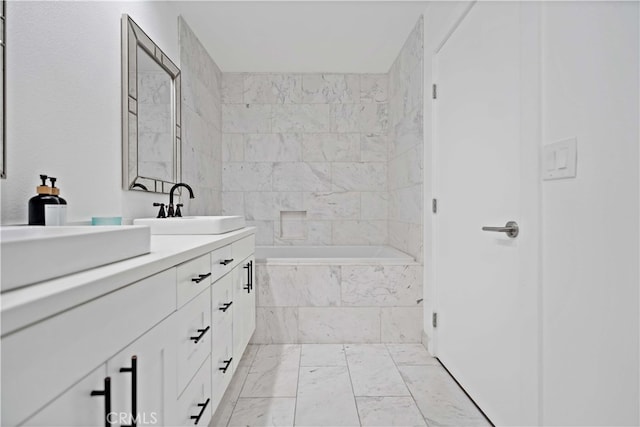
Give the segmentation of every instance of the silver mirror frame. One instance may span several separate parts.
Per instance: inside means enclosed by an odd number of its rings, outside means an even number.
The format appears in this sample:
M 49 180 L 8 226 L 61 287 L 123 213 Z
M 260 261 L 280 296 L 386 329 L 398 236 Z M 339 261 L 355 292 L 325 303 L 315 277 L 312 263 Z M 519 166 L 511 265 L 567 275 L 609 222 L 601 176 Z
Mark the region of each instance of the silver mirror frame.
M 121 22 L 122 40 L 122 136 L 123 186 L 124 190 L 133 190 L 160 193 L 168 193 L 173 185 L 181 180 L 181 75 L 179 69 L 168 57 L 127 14 L 123 14 Z M 137 108 L 137 47 L 142 49 L 162 67 L 171 77 L 173 84 L 172 100 L 174 115 L 173 139 L 174 143 L 173 166 L 173 181 L 170 182 L 151 177 L 145 177 L 138 174 L 138 113 Z

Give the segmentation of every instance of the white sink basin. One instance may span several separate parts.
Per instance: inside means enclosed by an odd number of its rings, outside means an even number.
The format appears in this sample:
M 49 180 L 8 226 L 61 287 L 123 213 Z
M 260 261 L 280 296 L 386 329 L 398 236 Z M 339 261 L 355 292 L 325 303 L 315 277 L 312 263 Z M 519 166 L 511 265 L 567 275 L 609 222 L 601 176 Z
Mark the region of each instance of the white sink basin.
M 54 227 L 32 226 L 16 226 L 0 228 L 1 284 L 0 289 L 4 291 L 115 262 L 149 253 L 150 249 L 150 231 L 148 227 L 138 226 L 66 226 Z
M 151 229 L 151 234 L 156 235 L 197 234 L 222 234 L 245 227 L 245 219 L 241 216 L 188 216 L 190 217 L 168 218 L 151 218 L 135 219 L 133 224 L 140 225 L 148 225 Z

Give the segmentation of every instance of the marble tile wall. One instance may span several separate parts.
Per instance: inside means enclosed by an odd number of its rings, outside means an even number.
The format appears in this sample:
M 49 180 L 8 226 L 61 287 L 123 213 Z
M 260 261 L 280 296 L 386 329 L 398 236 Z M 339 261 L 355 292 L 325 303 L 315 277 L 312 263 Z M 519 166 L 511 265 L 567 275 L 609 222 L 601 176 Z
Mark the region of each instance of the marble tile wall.
M 182 181 L 192 186 L 196 198 L 191 200 L 187 197 L 182 197 L 181 201 L 185 206 L 184 211 L 191 215 L 219 215 L 222 210 L 222 121 L 221 113 L 222 101 L 221 89 L 222 81 L 222 72 L 197 38 L 184 19 L 179 17 L 179 28 L 180 60 L 182 91 Z
M 388 232 L 390 245 L 414 256 L 418 261 L 422 263 L 423 243 L 423 139 L 423 18 L 421 18 L 413 29 L 389 72 L 389 155 L 387 167 L 388 171 Z M 401 313 L 386 313 L 389 317 L 400 321 Z
M 422 299 L 422 265 L 271 265 L 259 263 L 256 266 L 257 324 L 253 342 L 260 344 L 285 343 L 419 343 L 421 339 L 423 310 Z
M 223 214 L 245 215 L 250 225 L 258 226 L 257 245 L 370 245 L 387 244 L 389 240 L 387 223 L 389 198 L 387 190 L 389 144 L 387 134 L 390 125 L 387 74 L 278 74 L 224 73 L 222 77 L 222 156 L 223 160 L 222 197 Z M 288 233 L 282 227 L 281 212 L 300 212 L 296 233 Z

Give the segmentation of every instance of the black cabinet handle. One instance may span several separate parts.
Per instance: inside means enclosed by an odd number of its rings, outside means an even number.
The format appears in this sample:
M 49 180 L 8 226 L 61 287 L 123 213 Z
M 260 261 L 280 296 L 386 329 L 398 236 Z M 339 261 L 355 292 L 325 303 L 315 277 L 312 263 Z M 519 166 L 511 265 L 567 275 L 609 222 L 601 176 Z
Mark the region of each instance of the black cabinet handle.
M 199 335 L 195 337 L 190 337 L 190 339 L 194 341 L 195 344 L 197 344 L 209 330 L 210 328 L 210 326 L 208 326 L 204 329 L 197 329 L 197 332 L 199 332 Z
M 192 278 L 191 281 L 196 283 L 196 284 L 201 282 L 208 277 L 211 276 L 211 273 L 206 273 L 208 274 L 201 274 L 197 277 L 199 278 Z
M 227 371 L 233 359 L 232 356 L 230 359 L 226 360 L 225 360 L 222 362 L 226 365 L 223 367 L 221 367 L 218 369 L 224 373 Z
M 137 356 L 131 356 L 131 367 L 127 368 L 120 368 L 120 373 L 131 373 L 132 377 L 131 388 L 131 413 L 132 417 L 131 420 L 131 424 L 127 425 L 124 424 L 120 427 L 136 427 L 137 413 Z
M 201 408 L 201 409 L 198 415 L 193 415 L 189 418 L 195 420 L 194 425 L 197 425 L 200 420 L 200 419 L 204 413 L 204 412 L 210 401 L 210 399 L 208 398 L 205 403 L 196 405 Z
M 104 390 L 95 390 L 91 391 L 90 396 L 105 396 L 105 409 L 104 413 L 105 423 L 105 427 L 111 427 L 110 417 L 111 411 L 111 392 L 110 377 L 106 377 L 104 380 Z
M 249 294 L 253 288 L 252 279 L 252 277 L 253 261 L 249 261 L 243 268 L 247 269 L 248 277 L 246 286 L 242 288 L 246 290 Z
M 222 265 L 226 265 L 225 266 L 234 261 L 234 260 L 232 257 L 231 259 L 227 259 L 220 261 L 221 266 Z
M 224 303 L 222 307 L 219 307 L 219 310 L 223 312 L 226 312 L 229 307 L 234 303 L 232 301 L 228 303 Z

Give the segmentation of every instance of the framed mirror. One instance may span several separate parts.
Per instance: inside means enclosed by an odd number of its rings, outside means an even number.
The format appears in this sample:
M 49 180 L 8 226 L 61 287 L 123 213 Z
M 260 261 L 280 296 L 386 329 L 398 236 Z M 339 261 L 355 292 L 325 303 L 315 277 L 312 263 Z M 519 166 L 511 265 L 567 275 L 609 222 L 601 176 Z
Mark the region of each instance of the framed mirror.
M 129 16 L 125 14 L 122 18 L 122 128 L 123 150 L 123 187 L 128 190 L 135 190 L 162 193 L 167 193 L 175 183 L 180 182 L 181 172 L 181 83 L 180 70 Z

